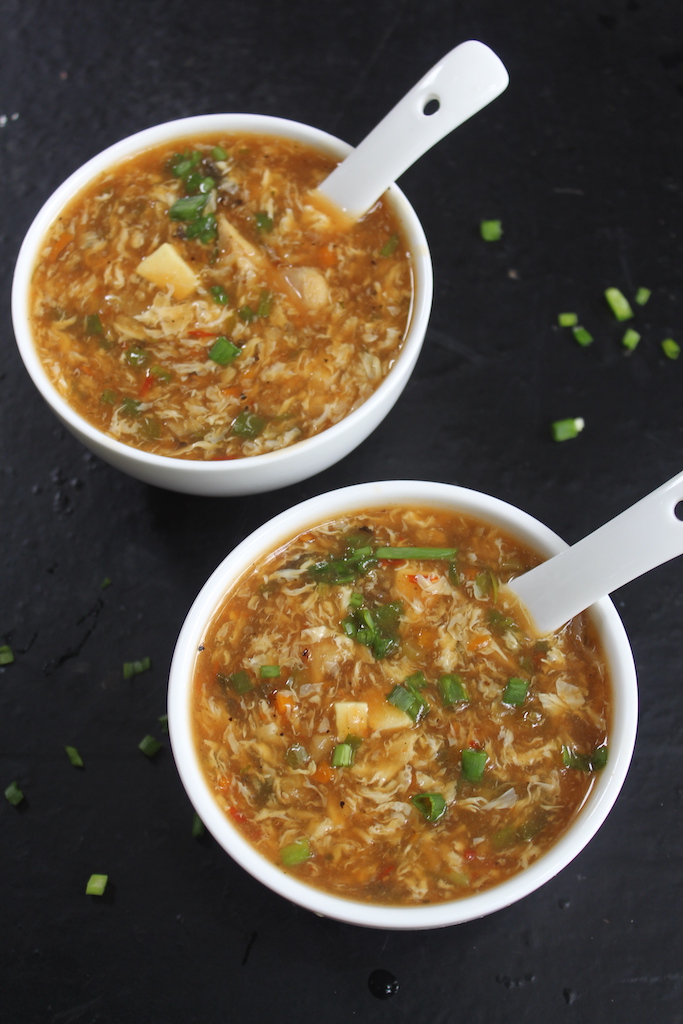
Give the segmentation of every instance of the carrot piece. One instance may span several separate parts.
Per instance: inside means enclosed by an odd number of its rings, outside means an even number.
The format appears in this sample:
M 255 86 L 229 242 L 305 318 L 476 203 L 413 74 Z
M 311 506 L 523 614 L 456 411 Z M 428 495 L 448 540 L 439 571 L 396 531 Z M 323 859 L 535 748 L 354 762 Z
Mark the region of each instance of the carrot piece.
M 488 635 L 479 635 L 475 636 L 468 642 L 467 647 L 468 651 L 472 652 L 480 649 L 487 645 L 491 639 Z
M 337 252 L 331 245 L 321 246 L 319 253 L 319 262 L 320 266 L 327 268 L 334 266 L 337 262 Z
M 55 262 L 70 242 L 74 240 L 75 236 L 69 232 L 63 232 L 52 245 L 49 257 L 50 262 Z
M 275 697 L 275 703 L 276 709 L 279 714 L 287 714 L 295 708 L 296 704 L 296 700 L 293 693 L 287 690 L 277 690 Z
M 333 780 L 335 776 L 335 773 L 331 766 L 323 762 L 317 768 L 312 777 L 313 781 L 322 784 L 327 784 Z

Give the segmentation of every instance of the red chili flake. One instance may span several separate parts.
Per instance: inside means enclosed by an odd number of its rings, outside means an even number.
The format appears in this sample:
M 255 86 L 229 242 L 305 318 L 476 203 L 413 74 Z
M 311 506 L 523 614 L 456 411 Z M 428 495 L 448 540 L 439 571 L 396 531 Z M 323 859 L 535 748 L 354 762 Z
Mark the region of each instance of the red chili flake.
M 144 378 L 141 385 L 138 393 L 140 398 L 145 397 L 151 389 L 154 383 L 154 379 L 151 374 L 147 373 Z
M 482 743 L 477 740 L 471 740 L 469 744 L 470 749 L 478 750 L 482 749 Z
M 385 879 L 389 874 L 393 873 L 396 869 L 396 864 L 389 864 L 380 869 L 376 877 L 376 881 L 381 881 Z
M 474 859 L 476 855 L 474 848 L 468 848 L 463 852 L 463 856 L 465 860 L 470 861 Z

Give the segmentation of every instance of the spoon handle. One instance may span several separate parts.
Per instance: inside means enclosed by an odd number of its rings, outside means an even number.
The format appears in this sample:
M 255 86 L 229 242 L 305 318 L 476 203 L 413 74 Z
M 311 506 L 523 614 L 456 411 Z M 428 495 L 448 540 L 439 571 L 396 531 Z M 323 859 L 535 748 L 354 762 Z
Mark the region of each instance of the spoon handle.
M 324 196 L 354 219 L 361 217 L 396 179 L 424 153 L 446 135 L 498 96 L 506 87 L 509 80 L 507 72 L 499 58 L 483 43 L 471 39 L 454 48 L 422 78 L 351 153 L 342 162 L 319 187 Z
M 574 616 L 598 599 L 683 552 L 683 522 L 675 514 L 676 506 L 683 498 L 683 474 L 682 472 L 576 544 L 510 582 L 508 586 L 522 602 L 541 635 L 553 632 Z

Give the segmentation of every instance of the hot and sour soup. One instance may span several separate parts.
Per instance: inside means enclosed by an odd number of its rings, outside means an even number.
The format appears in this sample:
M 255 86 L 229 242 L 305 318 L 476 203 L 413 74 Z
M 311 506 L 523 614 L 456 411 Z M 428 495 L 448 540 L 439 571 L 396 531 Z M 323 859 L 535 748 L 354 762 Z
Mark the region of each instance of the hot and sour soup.
M 502 584 L 539 562 L 539 557 L 494 527 L 467 516 L 430 508 L 389 508 L 326 522 L 294 537 L 244 575 L 229 593 L 206 633 L 196 660 L 193 711 L 197 752 L 208 783 L 225 815 L 262 854 L 303 881 L 345 898 L 390 904 L 415 905 L 460 898 L 495 885 L 528 866 L 553 845 L 579 812 L 608 756 L 609 678 L 591 621 L 583 615 L 556 634 L 539 641 L 530 633 L 520 610 Z

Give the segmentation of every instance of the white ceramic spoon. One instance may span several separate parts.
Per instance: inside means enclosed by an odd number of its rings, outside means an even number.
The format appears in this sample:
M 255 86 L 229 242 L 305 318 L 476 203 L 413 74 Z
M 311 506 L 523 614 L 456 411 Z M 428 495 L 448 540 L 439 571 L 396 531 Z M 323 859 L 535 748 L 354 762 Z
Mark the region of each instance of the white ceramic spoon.
M 507 587 L 521 600 L 541 636 L 553 632 L 574 616 L 614 590 L 683 552 L 683 523 L 675 514 L 676 505 L 683 500 L 683 473 L 681 473 L 582 540 L 510 582 Z
M 471 40 L 461 44 L 451 51 L 424 76 L 371 132 L 319 186 L 317 190 L 354 220 L 360 218 L 401 174 L 432 146 L 498 96 L 507 86 L 510 77 L 499 58 L 481 42 Z

